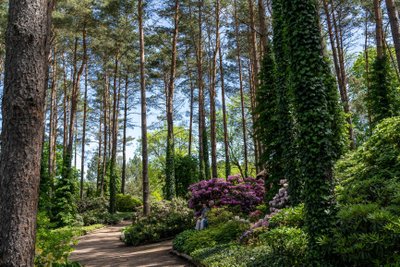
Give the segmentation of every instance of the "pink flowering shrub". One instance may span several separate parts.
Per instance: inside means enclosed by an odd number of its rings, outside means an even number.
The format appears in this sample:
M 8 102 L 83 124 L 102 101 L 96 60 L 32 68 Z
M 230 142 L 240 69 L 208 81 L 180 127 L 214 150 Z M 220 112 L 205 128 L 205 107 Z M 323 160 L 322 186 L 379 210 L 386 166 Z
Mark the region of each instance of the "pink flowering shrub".
M 264 180 L 257 180 L 253 178 L 242 178 L 238 175 L 234 176 L 229 176 L 227 180 L 220 178 L 214 178 L 210 180 L 204 180 L 191 185 L 189 189 L 191 193 L 191 197 L 189 200 L 189 207 L 198 211 L 201 210 L 202 205 L 212 200 L 214 201 L 215 206 L 239 207 L 242 212 L 249 213 L 255 210 L 256 206 L 262 203 L 265 191 L 264 186 Z

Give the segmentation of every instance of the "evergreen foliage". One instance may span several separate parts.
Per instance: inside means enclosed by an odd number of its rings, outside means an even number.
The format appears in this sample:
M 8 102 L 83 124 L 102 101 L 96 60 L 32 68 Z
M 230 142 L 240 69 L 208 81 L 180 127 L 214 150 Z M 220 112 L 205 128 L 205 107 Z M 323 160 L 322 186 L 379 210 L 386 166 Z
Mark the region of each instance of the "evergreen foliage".
M 384 55 L 382 58 L 376 57 L 376 58 L 372 65 L 372 69 L 370 75 L 370 89 L 367 95 L 367 105 L 371 114 L 371 119 L 372 127 L 384 119 L 394 116 L 398 111 L 399 106 L 398 103 L 398 98 L 396 101 L 396 89 L 393 84 L 394 77 L 392 75 L 391 68 L 388 56 Z
M 338 221 L 334 230 L 334 235 L 328 247 L 333 247 L 335 253 L 340 255 L 342 262 L 338 263 L 343 266 L 374 266 L 394 263 L 399 260 L 400 227 L 399 223 L 400 217 L 400 185 L 399 181 L 400 173 L 400 149 L 398 141 L 400 137 L 400 117 L 386 119 L 376 126 L 374 133 L 366 143 L 353 153 L 340 160 L 336 166 L 337 185 L 336 190 L 338 205 Z
M 305 222 L 309 240 L 309 248 L 308 252 L 309 264 L 320 267 L 326 256 L 317 243 L 319 237 L 324 234 L 328 234 L 330 229 L 332 216 L 333 160 L 336 156 L 335 141 L 332 124 L 334 114 L 330 114 L 329 100 L 331 92 L 326 85 L 326 63 L 322 54 L 321 36 L 316 1 L 310 0 L 294 0 L 285 2 L 284 15 L 287 19 L 287 37 L 290 59 L 291 87 L 293 91 L 293 104 L 297 123 L 298 135 L 297 139 L 300 176 L 304 183 Z
M 188 196 L 188 189 L 191 184 L 198 182 L 199 177 L 198 168 L 198 159 L 188 155 L 182 156 L 176 153 L 175 158 L 175 173 L 176 191 L 177 197 L 184 198 Z
M 282 171 L 280 179 L 287 179 L 289 183 L 289 188 L 288 188 L 291 204 L 296 205 L 301 202 L 301 197 L 302 185 L 297 172 L 297 162 L 295 136 L 295 127 L 293 115 L 293 97 L 291 91 L 291 75 L 289 67 L 288 40 L 288 28 L 285 16 L 285 6 L 283 1 L 272 1 L 273 15 L 273 28 L 274 32 L 273 45 L 273 50 L 275 55 L 277 68 L 276 75 L 277 120 L 276 121 L 278 129 L 277 140 L 278 151 L 277 156 L 281 166 Z

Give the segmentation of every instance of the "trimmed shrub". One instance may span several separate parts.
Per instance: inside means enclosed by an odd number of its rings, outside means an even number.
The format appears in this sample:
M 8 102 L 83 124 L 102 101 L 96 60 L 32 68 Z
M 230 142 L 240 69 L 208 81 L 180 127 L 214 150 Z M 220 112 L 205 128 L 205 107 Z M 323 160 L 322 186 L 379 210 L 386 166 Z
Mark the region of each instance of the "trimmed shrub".
M 142 205 L 142 201 L 132 196 L 128 195 L 121 194 L 117 194 L 116 197 L 116 210 L 120 212 L 131 212 L 135 211 Z

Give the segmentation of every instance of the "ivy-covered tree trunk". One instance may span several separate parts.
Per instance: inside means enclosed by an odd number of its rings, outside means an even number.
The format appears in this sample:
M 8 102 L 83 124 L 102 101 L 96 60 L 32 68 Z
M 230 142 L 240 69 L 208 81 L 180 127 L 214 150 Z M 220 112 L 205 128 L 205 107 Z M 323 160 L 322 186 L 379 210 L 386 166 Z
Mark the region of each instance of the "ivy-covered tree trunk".
M 326 85 L 327 73 L 326 63 L 321 52 L 322 48 L 317 2 L 313 0 L 291 0 L 284 2 L 283 14 L 287 20 L 287 38 L 290 57 L 290 68 L 291 82 L 294 99 L 293 104 L 297 121 L 298 135 L 297 143 L 300 167 L 300 176 L 304 182 L 305 224 L 309 239 L 309 246 L 308 257 L 310 266 L 320 266 L 324 260 L 324 253 L 318 243 L 318 238 L 329 233 L 331 223 L 333 179 L 332 175 L 333 161 L 336 155 L 334 145 L 336 141 L 333 135 L 332 118 L 334 114 L 330 114 L 329 101 L 327 95 L 331 93 Z
M 289 186 L 288 190 L 291 204 L 296 205 L 300 203 L 302 191 L 302 183 L 297 172 L 296 154 L 294 124 L 291 110 L 290 87 L 290 80 L 291 76 L 289 72 L 289 67 L 288 42 L 287 40 L 289 32 L 288 31 L 285 10 L 285 6 L 282 0 L 275 0 L 272 2 L 273 12 L 273 26 L 274 32 L 273 45 L 276 62 L 276 73 L 275 77 L 276 81 L 276 117 L 274 121 L 277 125 L 276 133 L 273 128 L 268 136 L 271 138 L 270 144 L 275 144 L 275 149 L 271 164 L 271 171 L 270 175 L 275 187 L 279 187 L 279 180 L 285 178 L 289 181 Z
M 384 43 L 383 21 L 382 17 L 381 0 L 374 0 L 374 15 L 376 28 L 376 32 L 377 56 L 372 65 L 372 69 L 370 75 L 370 89 L 367 98 L 367 104 L 371 113 L 371 116 L 372 128 L 383 119 L 393 116 L 394 112 L 394 90 L 392 87 L 390 73 L 390 62 L 385 50 Z
M 36 223 L 41 158 L 44 124 L 44 113 L 48 58 L 50 47 L 50 34 L 51 14 L 53 2 L 45 0 L 9 0 L 9 14 L 6 38 L 6 51 L 4 92 L 2 104 L 2 123 L 0 165 L 0 266 L 34 266 Z

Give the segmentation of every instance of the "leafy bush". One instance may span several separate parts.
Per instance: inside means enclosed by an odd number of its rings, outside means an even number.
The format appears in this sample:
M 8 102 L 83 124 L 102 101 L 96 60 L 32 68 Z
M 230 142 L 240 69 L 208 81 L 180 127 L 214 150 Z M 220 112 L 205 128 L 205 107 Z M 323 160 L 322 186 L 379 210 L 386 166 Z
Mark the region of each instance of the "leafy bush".
M 215 225 L 221 224 L 227 222 L 233 218 L 234 216 L 234 214 L 229 210 L 225 207 L 220 207 L 222 208 L 213 208 L 209 211 L 208 216 L 208 224 L 212 226 Z
M 304 224 L 304 205 L 302 204 L 300 205 L 295 207 L 291 207 L 283 209 L 277 213 L 272 216 L 269 220 L 269 227 L 271 228 L 275 228 L 283 226 L 292 227 L 296 227 L 301 228 Z
M 198 163 L 197 159 L 192 156 L 188 155 L 184 156 L 177 154 L 174 159 L 175 174 L 176 194 L 179 197 L 188 197 L 188 187 L 192 184 L 198 181 Z
M 270 248 L 270 253 L 264 255 L 260 255 L 256 262 L 254 266 L 261 266 L 256 263 L 260 264 L 264 262 L 265 266 L 304 266 L 305 262 L 305 258 L 307 249 L 307 236 L 305 232 L 299 228 L 289 227 L 282 226 L 278 228 L 270 230 L 259 236 L 262 243 Z
M 236 244 L 224 244 L 222 245 L 218 245 L 214 247 L 201 249 L 197 250 L 192 253 L 192 256 L 195 261 L 200 263 L 205 266 L 220 267 L 247 267 L 253 255 L 251 248 L 247 248 L 243 246 L 239 246 Z
M 84 213 L 88 211 L 98 210 L 104 212 L 102 211 L 107 211 L 108 207 L 108 200 L 103 197 L 100 197 L 96 198 L 85 198 L 77 202 L 77 210 L 80 214 Z
M 191 230 L 186 230 L 177 235 L 173 241 L 173 249 L 178 251 L 183 252 L 183 246 L 184 246 L 187 239 L 192 236 L 196 234 L 196 230 L 190 229 Z
M 43 213 L 39 213 L 37 223 L 37 230 L 35 254 L 35 265 L 40 266 L 51 266 L 51 264 L 56 263 L 62 264 L 67 263 L 69 254 L 74 250 L 72 248 L 74 233 L 72 229 L 56 230 L 49 230 L 52 226 L 48 217 Z
M 138 199 L 132 196 L 128 195 L 121 194 L 117 194 L 116 197 L 116 210 L 122 212 L 132 212 L 134 211 L 142 205 L 142 202 Z
M 248 223 L 241 221 L 234 220 L 230 220 L 230 221 L 216 225 L 214 225 L 204 230 L 198 231 L 186 231 L 180 234 L 176 237 L 176 241 L 174 242 L 174 246 L 178 251 L 190 254 L 194 251 L 202 248 L 211 247 L 221 244 L 225 244 L 236 241 L 240 237 L 244 230 L 248 228 Z
M 194 223 L 193 218 L 194 218 L 193 211 L 187 207 L 186 201 L 179 199 L 175 199 L 171 201 L 163 201 L 152 205 L 151 214 L 147 217 L 134 217 L 134 222 L 132 226 L 127 227 L 124 231 L 124 242 L 129 245 L 138 245 L 157 241 L 164 238 L 172 237 L 183 231 L 194 227 Z
M 74 267 L 81 266 L 77 263 L 68 262 L 68 257 L 73 250 L 72 245 L 76 242 L 74 238 L 78 236 L 84 235 L 89 232 L 103 227 L 103 225 L 94 225 L 86 227 L 66 227 L 50 230 L 53 226 L 50 222 L 49 218 L 42 212 L 38 214 L 36 243 L 35 250 L 35 266 L 53 266 Z
M 339 211 L 337 215 L 338 221 L 331 238 L 326 237 L 320 242 L 328 248 L 333 248 L 335 258 L 341 258 L 339 264 L 350 266 L 374 266 L 394 263 L 399 261 L 400 241 L 399 229 L 400 215 L 400 142 L 400 117 L 396 117 L 385 120 L 374 129 L 374 133 L 366 143 L 355 152 L 338 162 L 336 169 L 337 184 L 336 191 Z
M 257 180 L 253 178 L 245 178 L 243 179 L 239 176 L 230 176 L 227 180 L 223 179 L 214 178 L 210 180 L 204 180 L 190 186 L 189 189 L 191 192 L 191 197 L 189 201 L 189 207 L 197 210 L 201 210 L 202 204 L 207 203 L 211 200 L 213 200 L 216 206 L 220 206 L 239 207 L 244 212 L 248 213 L 254 210 L 258 205 L 262 203 L 265 191 L 264 186 L 264 180 Z

